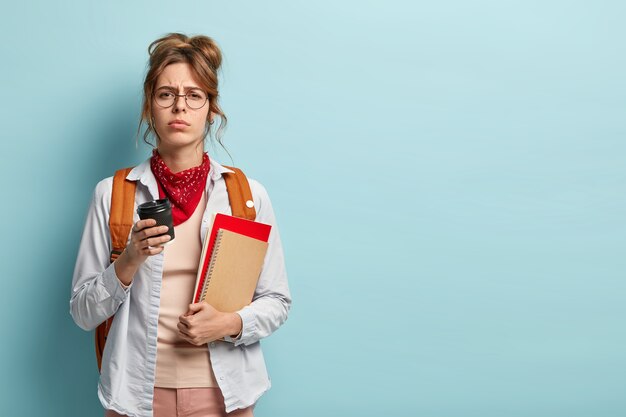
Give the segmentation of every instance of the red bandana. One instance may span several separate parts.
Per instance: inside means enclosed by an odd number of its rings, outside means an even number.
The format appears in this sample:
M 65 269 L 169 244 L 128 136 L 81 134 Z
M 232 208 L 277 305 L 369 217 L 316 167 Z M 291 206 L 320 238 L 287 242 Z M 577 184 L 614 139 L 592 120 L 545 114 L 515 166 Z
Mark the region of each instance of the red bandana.
M 155 148 L 150 163 L 151 169 L 157 181 L 159 193 L 159 198 L 168 198 L 172 206 L 173 225 L 176 226 L 187 220 L 194 212 L 202 197 L 210 167 L 208 154 L 204 151 L 202 164 L 177 173 L 171 172 Z

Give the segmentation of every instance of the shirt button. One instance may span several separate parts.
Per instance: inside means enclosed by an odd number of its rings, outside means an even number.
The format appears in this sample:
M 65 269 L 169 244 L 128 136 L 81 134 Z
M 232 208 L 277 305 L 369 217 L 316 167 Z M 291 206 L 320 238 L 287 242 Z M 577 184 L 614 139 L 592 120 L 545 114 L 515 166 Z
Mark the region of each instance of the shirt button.
M 210 345 L 211 347 L 215 347 L 215 342 L 211 342 Z
M 250 208 L 254 207 L 254 202 L 252 200 L 248 200 L 246 201 L 246 205 L 249 209 Z
M 224 377 L 222 376 L 219 378 L 222 382 L 224 379 Z

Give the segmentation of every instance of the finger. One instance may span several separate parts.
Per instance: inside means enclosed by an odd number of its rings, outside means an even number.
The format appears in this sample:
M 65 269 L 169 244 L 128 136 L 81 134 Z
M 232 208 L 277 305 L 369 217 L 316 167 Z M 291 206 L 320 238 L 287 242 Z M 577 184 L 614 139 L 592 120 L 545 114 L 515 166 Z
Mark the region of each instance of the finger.
M 164 236 L 152 237 L 154 238 L 149 238 L 143 241 L 147 246 L 152 247 L 157 247 L 161 245 L 161 244 L 170 240 L 172 236 L 168 235 L 162 235 Z
M 133 243 L 134 246 L 137 251 L 143 254 L 148 254 L 148 250 L 158 248 L 163 248 L 160 246 L 154 245 L 154 247 L 151 247 L 151 246 L 147 240 L 134 240 Z
M 181 339 L 189 343 L 192 343 L 192 339 L 184 334 L 183 334 L 179 332 L 179 335 Z
M 140 253 L 144 255 L 155 255 L 160 253 L 166 248 L 163 246 L 160 246 L 156 247 L 150 247 L 144 248 L 140 250 Z
M 184 324 L 180 323 L 178 323 L 177 326 L 178 329 L 180 334 L 185 335 L 183 336 L 191 337 L 190 331 Z
M 163 246 L 159 246 L 155 247 L 152 247 L 147 249 L 150 255 L 155 255 L 161 253 L 166 248 Z
M 191 343 L 197 346 L 201 346 L 202 345 L 206 343 L 204 342 L 203 342 L 201 337 L 197 336 L 191 338 Z
M 203 301 L 200 301 L 202 302 L 189 304 L 188 309 L 188 311 L 195 313 L 208 308 L 209 306 L 209 304 Z
M 145 219 L 137 221 L 133 227 L 132 231 L 136 233 L 140 232 L 143 229 L 147 227 L 151 227 L 155 225 L 156 225 L 156 221 L 157 220 L 149 218 L 151 219 Z
M 140 250 L 148 249 L 153 248 L 160 248 L 165 246 L 164 244 L 172 238 L 167 234 L 164 235 L 160 235 L 156 237 L 147 238 L 135 241 L 135 246 Z
M 157 226 L 146 228 L 141 231 L 137 234 L 139 240 L 144 240 L 148 238 L 156 236 L 161 235 L 167 232 L 168 228 L 168 226 L 164 225 L 159 225 L 161 226 Z
M 192 321 L 191 320 L 192 316 L 180 316 L 179 318 L 179 322 L 180 322 L 188 327 L 189 327 L 192 325 Z
M 196 345 L 199 345 L 200 339 L 196 336 L 194 336 L 190 334 L 184 334 L 179 332 L 181 338 L 189 343 Z

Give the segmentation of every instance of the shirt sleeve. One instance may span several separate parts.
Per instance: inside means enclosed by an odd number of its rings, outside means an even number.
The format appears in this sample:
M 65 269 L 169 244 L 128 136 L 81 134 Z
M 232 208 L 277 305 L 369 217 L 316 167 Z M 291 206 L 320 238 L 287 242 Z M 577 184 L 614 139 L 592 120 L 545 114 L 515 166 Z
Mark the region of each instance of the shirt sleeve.
M 114 264 L 110 263 L 110 238 L 108 222 L 111 197 L 112 176 L 99 182 L 96 186 L 89 206 L 79 247 L 73 275 L 70 302 L 70 314 L 77 325 L 85 330 L 92 330 L 114 314 L 122 303 L 128 298 L 132 283 L 125 289 L 115 272 Z
M 265 188 L 253 179 L 249 179 L 250 183 L 258 192 L 255 198 L 255 203 L 257 210 L 257 216 L 256 221 L 269 224 L 272 226 L 268 242 L 268 247 L 258 283 L 251 303 L 236 312 L 241 316 L 243 326 L 237 338 L 225 337 L 225 340 L 232 342 L 237 346 L 242 344 L 250 345 L 271 334 L 275 331 L 286 321 L 292 301 L 288 284 L 284 256 L 279 232 L 271 202 Z

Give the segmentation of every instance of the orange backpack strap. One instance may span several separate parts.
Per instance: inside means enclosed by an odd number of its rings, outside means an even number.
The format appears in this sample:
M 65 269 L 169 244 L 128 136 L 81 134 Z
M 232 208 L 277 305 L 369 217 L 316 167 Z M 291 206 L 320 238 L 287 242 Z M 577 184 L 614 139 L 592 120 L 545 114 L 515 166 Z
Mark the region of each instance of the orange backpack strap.
M 242 170 L 234 167 L 226 166 L 225 167 L 235 172 L 233 173 L 224 173 L 225 180 L 229 198 L 229 202 L 232 210 L 232 216 L 239 217 L 254 221 L 256 217 L 256 212 L 252 195 L 248 180 Z
M 133 166 L 116 171 L 114 176 L 113 183 L 109 224 L 112 248 L 111 255 L 111 263 L 122 253 L 125 248 L 133 225 L 133 217 L 136 183 L 135 181 L 126 180 L 126 177 L 133 168 Z
M 117 170 L 114 176 L 112 190 L 109 223 L 112 250 L 110 256 L 110 262 L 113 263 L 125 249 L 133 224 L 134 206 L 136 183 L 135 181 L 126 180 L 126 177 L 133 167 Z M 95 335 L 96 356 L 99 370 L 101 369 L 102 357 L 106 340 L 114 317 L 113 315 L 97 327 Z

